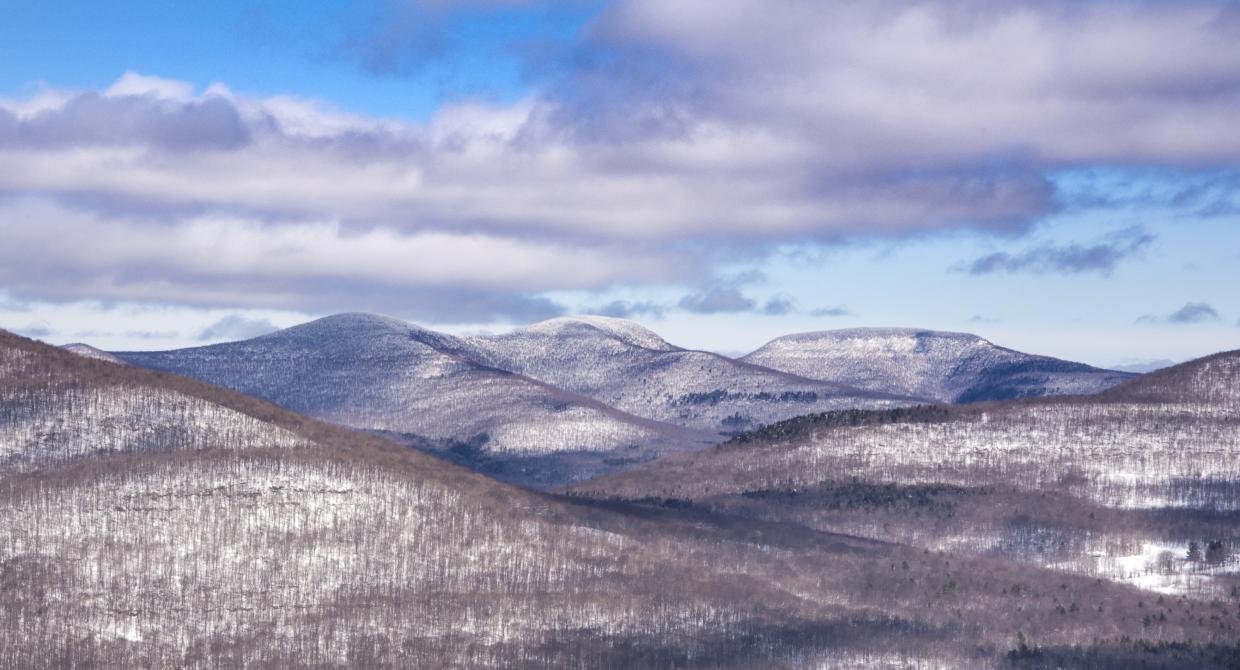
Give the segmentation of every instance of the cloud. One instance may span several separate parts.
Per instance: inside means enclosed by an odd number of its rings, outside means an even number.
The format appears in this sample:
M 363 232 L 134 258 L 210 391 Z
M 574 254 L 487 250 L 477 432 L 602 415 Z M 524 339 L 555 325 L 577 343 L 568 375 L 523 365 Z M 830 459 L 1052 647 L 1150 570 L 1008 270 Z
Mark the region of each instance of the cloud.
M 540 292 L 688 281 L 743 253 L 753 257 L 788 244 L 916 235 L 942 230 L 1020 231 L 1063 204 L 1054 175 L 1088 166 L 1153 166 L 1176 173 L 1203 174 L 1240 163 L 1234 111 L 1240 104 L 1240 23 L 1234 3 L 1194 0 L 1176 3 L 946 0 L 809 3 L 798 0 L 617 0 L 603 9 L 563 54 L 528 63 L 533 89 L 503 104 L 455 99 L 419 124 L 352 114 L 323 101 L 248 96 L 213 82 L 184 83 L 132 72 L 100 91 L 42 91 L 23 100 L 0 100 L 1 275 L 16 297 L 152 300 L 245 307 L 261 305 L 305 309 L 328 301 L 314 291 L 327 284 L 349 308 L 406 294 L 441 315 L 455 298 L 473 297 L 472 314 L 555 312 L 560 306 L 539 299 Z M 1147 242 L 1103 240 L 996 254 L 973 262 L 975 272 L 1108 273 Z M 455 11 L 437 0 L 370 15 L 378 32 L 360 32 L 360 49 L 398 72 L 410 42 L 420 39 L 417 19 Z M 684 299 L 689 310 L 764 309 L 737 287 L 717 287 Z M 8 244 L 26 196 L 55 209 L 44 235 L 28 215 L 20 239 Z M 496 0 L 469 5 L 486 11 L 512 5 Z M 91 240 L 75 250 L 60 239 Z
M 700 292 L 684 296 L 679 300 L 678 305 L 680 309 L 699 314 L 710 314 L 748 312 L 755 310 L 757 306 L 755 301 L 744 296 L 737 286 L 712 286 Z
M 967 272 L 976 276 L 998 273 L 1012 273 L 1021 272 L 1074 274 L 1093 273 L 1110 276 L 1121 262 L 1140 253 L 1154 241 L 1155 237 L 1137 226 L 1117 232 L 1094 244 L 1085 245 L 1074 243 L 1063 245 L 1044 245 L 1015 254 L 997 252 L 977 258 L 967 265 Z
M 176 339 L 180 337 L 179 333 L 175 331 L 162 331 L 140 330 L 130 330 L 124 332 L 124 336 L 128 338 L 139 339 L 163 339 L 167 340 Z
M 6 292 L 0 292 L 0 311 L 15 312 L 27 312 L 31 309 L 28 301 L 15 298 Z
M 967 320 L 971 323 L 980 324 L 995 324 L 1002 322 L 998 319 L 980 315 L 974 315 Z
M 249 143 L 252 136 L 235 106 L 222 97 L 211 95 L 198 100 L 176 101 L 158 98 L 154 94 L 132 95 L 101 94 L 89 92 L 67 99 L 61 107 L 45 110 L 25 118 L 0 108 L 0 148 L 7 150 L 47 151 L 70 150 L 104 146 L 116 147 L 141 146 L 172 152 L 202 150 L 237 150 Z
M 677 276 L 667 256 L 621 248 L 595 248 L 485 233 L 407 232 L 387 227 L 352 227 L 333 221 L 270 222 L 233 216 L 189 216 L 162 221 L 102 216 L 41 199 L 0 200 L 0 282 L 19 297 L 47 300 L 139 300 L 230 307 L 278 307 L 311 311 L 359 309 L 368 304 L 389 313 L 408 314 L 415 304 L 442 318 L 457 309 L 461 317 L 497 319 L 529 315 L 545 316 L 560 313 L 561 307 L 535 294 L 559 288 L 601 288 L 626 279 Z M 63 244 L 68 240 L 90 240 L 90 244 Z
M 631 318 L 639 316 L 649 316 L 656 319 L 662 319 L 666 309 L 664 305 L 650 301 L 627 301 L 617 300 L 598 307 L 587 309 L 585 313 L 621 318 Z
M 226 316 L 205 328 L 197 336 L 197 340 L 242 340 L 256 337 L 276 331 L 279 328 L 266 319 L 251 319 L 236 314 Z
M 844 307 L 840 306 L 833 307 L 826 307 L 815 309 L 810 312 L 810 316 L 821 317 L 835 317 L 848 316 L 852 315 L 852 312 Z
M 30 323 L 24 327 L 16 328 L 13 332 L 32 338 L 44 338 L 54 336 L 59 333 L 53 329 L 45 322 Z
M 771 316 L 782 316 L 794 312 L 796 308 L 796 301 L 790 296 L 782 294 L 771 297 L 766 301 L 761 310 L 763 314 Z
M 1188 303 L 1177 311 L 1165 316 L 1145 315 L 1137 319 L 1138 323 L 1195 324 L 1217 321 L 1221 318 L 1217 310 L 1207 303 Z

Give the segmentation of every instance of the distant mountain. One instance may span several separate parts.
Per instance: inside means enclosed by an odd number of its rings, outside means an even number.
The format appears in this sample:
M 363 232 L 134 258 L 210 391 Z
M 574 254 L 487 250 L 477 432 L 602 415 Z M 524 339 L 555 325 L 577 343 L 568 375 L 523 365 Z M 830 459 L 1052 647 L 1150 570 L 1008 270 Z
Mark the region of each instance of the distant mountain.
M 1165 605 L 1150 593 L 1059 572 L 694 511 L 575 501 L 511 487 L 377 437 L 306 418 L 255 398 L 178 376 L 100 361 L 0 332 L 0 635 L 0 669 L 87 667 L 765 668 L 822 667 L 1161 667 L 1226 667 L 1235 650 L 1227 607 L 1190 597 Z
M 895 540 L 932 549 L 1001 556 L 1181 593 L 1223 594 L 1240 575 L 1240 527 L 1233 522 L 1240 509 L 1240 351 L 1208 357 L 1136 378 L 1096 395 L 813 415 L 775 424 L 707 450 L 670 456 L 625 472 L 578 484 L 572 489 L 580 495 L 633 500 L 671 500 L 720 512 L 800 524 L 814 529 Z M 1211 560 L 1200 553 L 1212 545 L 1218 549 Z
M 708 444 L 711 436 L 630 415 L 585 396 L 567 392 L 540 381 L 478 362 L 466 341 L 389 318 L 362 314 L 340 314 L 245 341 L 163 352 L 123 352 L 115 355 L 133 365 L 181 374 L 271 401 L 292 410 L 351 427 L 379 431 L 415 445 L 431 448 L 510 481 L 536 485 L 568 481 L 675 450 Z
M 123 364 L 124 362 L 114 355 L 90 345 L 83 343 L 72 343 L 61 346 L 61 348 L 67 351 L 86 357 L 118 364 Z
M 890 407 L 918 402 L 916 398 L 862 390 L 835 383 L 818 381 L 735 360 L 713 353 L 683 349 L 670 344 L 651 331 L 624 319 L 589 316 L 558 318 L 495 336 L 462 338 L 469 348 L 464 355 L 492 367 L 512 371 L 591 398 L 630 414 L 715 434 L 729 434 L 806 413 L 833 409 Z
M 878 392 L 916 396 L 940 402 L 961 403 L 1040 396 L 1095 393 L 1130 379 L 1134 375 L 1007 349 L 971 334 L 905 329 L 879 329 L 867 328 L 795 334 L 775 339 L 740 360 L 813 379 L 825 380 Z

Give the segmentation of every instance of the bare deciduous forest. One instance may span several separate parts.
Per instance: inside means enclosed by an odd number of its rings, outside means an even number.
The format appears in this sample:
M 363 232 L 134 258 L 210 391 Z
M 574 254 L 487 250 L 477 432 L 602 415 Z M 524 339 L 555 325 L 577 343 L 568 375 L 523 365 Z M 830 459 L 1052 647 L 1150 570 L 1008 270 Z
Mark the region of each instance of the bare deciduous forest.
M 933 483 L 836 481 L 798 463 L 796 483 L 772 485 L 774 465 L 797 462 L 783 455 L 731 475 L 638 492 L 603 480 L 591 486 L 647 499 L 645 503 L 558 496 L 513 488 L 386 439 L 310 420 L 258 400 L 175 376 L 89 359 L 5 334 L 0 342 L 0 417 L 5 459 L 0 484 L 1 667 L 847 667 L 859 664 L 898 667 L 1234 667 L 1240 618 L 1238 593 L 1159 594 L 1075 569 L 1049 569 L 1035 561 L 920 541 L 911 526 L 932 522 L 951 532 L 954 515 L 984 517 L 971 502 L 1038 495 L 1044 485 L 1023 488 L 1012 475 L 1044 469 L 957 469 Z M 952 427 L 960 415 L 970 436 L 986 414 L 988 430 L 1018 431 L 1019 418 L 1043 405 L 902 411 L 903 415 L 828 415 L 744 437 L 709 452 L 723 468 L 750 462 L 747 455 L 791 453 L 845 430 L 866 451 L 875 443 L 865 430 Z M 1114 484 L 1086 472 L 1069 480 L 1074 507 L 1044 505 L 1047 514 L 1128 524 L 1128 514 L 1143 515 L 1151 529 L 1168 509 L 1107 508 Z M 1197 467 L 1223 481 L 1230 462 L 1213 450 L 1185 464 L 1168 456 L 1149 461 L 1177 476 Z M 909 466 L 870 454 L 877 473 L 934 471 L 909 448 Z M 1207 541 L 1199 547 L 1202 563 L 1233 560 Z M 1196 519 L 1203 531 L 1224 525 L 1228 509 Z M 1021 533 L 1042 538 L 1045 514 L 1029 517 Z M 1083 406 L 1091 418 L 1108 416 L 1109 399 Z M 1201 421 L 1188 435 L 1215 435 L 1222 424 Z M 1076 405 L 1051 403 L 1066 426 Z M 891 524 L 890 538 L 864 531 Z M 676 479 L 671 473 L 650 477 L 652 485 Z M 924 436 L 925 450 L 947 437 Z M 857 525 L 840 535 L 832 525 Z

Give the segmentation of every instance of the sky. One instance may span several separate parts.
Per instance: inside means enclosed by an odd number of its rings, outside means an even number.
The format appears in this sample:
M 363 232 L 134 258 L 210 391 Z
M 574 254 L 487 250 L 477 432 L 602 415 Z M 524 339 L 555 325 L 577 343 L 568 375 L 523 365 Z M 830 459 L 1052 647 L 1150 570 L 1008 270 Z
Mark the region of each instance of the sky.
M 1200 0 L 945 0 L 827 3 L 796 0 L 458 0 L 45 3 L 11 0 L 0 5 L 0 327 L 55 343 L 83 341 L 111 350 L 164 349 L 246 338 L 336 312 L 373 311 L 452 332 L 494 332 L 568 313 L 630 317 L 683 346 L 742 354 L 783 333 L 867 326 L 897 326 L 973 332 L 1004 346 L 1108 366 L 1150 367 L 1240 346 L 1240 2 Z

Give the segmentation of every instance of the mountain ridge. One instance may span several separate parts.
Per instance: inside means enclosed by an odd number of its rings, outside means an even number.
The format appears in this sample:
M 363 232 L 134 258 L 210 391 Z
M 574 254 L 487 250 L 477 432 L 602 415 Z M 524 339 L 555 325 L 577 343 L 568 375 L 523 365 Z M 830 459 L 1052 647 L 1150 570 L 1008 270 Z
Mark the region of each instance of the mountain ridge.
M 975 334 L 910 328 L 858 328 L 789 334 L 775 339 L 740 359 L 812 378 L 836 381 L 865 389 L 880 389 L 928 398 L 935 401 L 957 403 L 1045 395 L 1086 394 L 1100 391 L 1136 376 L 1003 347 Z

